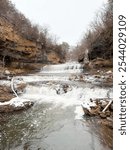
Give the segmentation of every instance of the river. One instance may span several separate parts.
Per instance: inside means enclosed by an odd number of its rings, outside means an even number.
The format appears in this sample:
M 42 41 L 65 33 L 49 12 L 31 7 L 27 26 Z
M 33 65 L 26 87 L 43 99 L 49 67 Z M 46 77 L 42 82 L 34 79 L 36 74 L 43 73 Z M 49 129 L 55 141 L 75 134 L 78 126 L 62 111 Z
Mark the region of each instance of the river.
M 99 123 L 98 125 L 98 120 L 96 117 L 92 118 L 88 117 L 88 118 L 85 117 L 81 106 L 81 103 L 88 101 L 91 98 L 106 98 L 112 89 L 108 87 L 99 86 L 99 84 L 95 79 L 91 77 L 87 77 L 83 80 L 81 77 L 83 69 L 83 66 L 77 63 L 66 63 L 68 64 L 54 65 L 48 65 L 42 68 L 41 71 L 35 74 L 31 74 L 24 76 L 15 77 L 15 81 L 20 77 L 27 85 L 24 91 L 20 95 L 21 98 L 29 99 L 34 102 L 34 106 L 28 110 L 16 113 L 5 115 L 8 121 L 0 125 L 0 130 L 1 134 L 0 139 L 0 150 L 109 150 L 113 149 L 109 146 L 109 131 L 104 129 Z

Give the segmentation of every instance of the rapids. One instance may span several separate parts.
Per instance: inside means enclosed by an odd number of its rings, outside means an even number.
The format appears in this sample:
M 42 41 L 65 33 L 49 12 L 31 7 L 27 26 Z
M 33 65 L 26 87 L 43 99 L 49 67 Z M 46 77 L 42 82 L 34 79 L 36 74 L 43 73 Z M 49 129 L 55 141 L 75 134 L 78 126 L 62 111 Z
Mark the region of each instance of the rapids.
M 87 82 L 90 79 L 82 80 L 74 75 L 79 76 L 83 74 L 83 65 L 76 63 L 66 63 L 68 64 L 54 65 L 48 65 L 42 68 L 40 72 L 35 74 L 31 74 L 26 76 L 19 76 L 15 77 L 15 85 L 18 81 L 20 79 L 26 83 L 26 87 L 22 94 L 18 95 L 22 98 L 29 99 L 34 102 L 34 106 L 30 109 L 23 112 L 5 115 L 8 121 L 0 125 L 0 150 L 112 150 L 109 146 L 109 140 L 106 135 L 108 131 L 104 130 L 97 122 L 97 118 L 85 118 L 81 105 L 84 102 L 89 101 L 90 98 L 107 98 L 109 92 L 109 97 L 112 97 L 112 88 L 108 87 L 103 87 L 95 84 L 95 80 L 90 77 L 91 83 Z

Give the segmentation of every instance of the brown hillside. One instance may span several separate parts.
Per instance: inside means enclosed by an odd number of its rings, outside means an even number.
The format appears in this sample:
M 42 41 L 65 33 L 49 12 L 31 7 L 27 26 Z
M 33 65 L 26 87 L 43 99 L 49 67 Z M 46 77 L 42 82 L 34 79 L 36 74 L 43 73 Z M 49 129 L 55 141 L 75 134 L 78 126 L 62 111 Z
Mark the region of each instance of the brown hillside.
M 0 17 L 0 60 L 2 61 L 4 57 L 5 59 L 5 64 L 15 61 L 24 62 L 37 62 L 42 60 L 42 55 L 43 57 L 42 50 L 42 45 L 39 43 L 34 42 L 26 39 L 21 36 L 15 29 L 15 27 L 11 24 L 9 22 L 5 17 Z M 48 50 L 50 51 L 46 53 L 46 51 L 44 54 L 46 64 L 47 63 L 57 63 L 61 62 L 61 59 L 57 52 L 53 50 Z
M 31 61 L 31 59 L 35 58 L 37 53 L 38 53 L 38 49 L 36 45 L 36 43 L 30 41 L 23 38 L 14 30 L 13 26 L 9 23 L 7 19 L 5 18 L 0 17 L 0 55 L 6 57 L 8 56 L 11 60 L 15 59 L 22 60 Z

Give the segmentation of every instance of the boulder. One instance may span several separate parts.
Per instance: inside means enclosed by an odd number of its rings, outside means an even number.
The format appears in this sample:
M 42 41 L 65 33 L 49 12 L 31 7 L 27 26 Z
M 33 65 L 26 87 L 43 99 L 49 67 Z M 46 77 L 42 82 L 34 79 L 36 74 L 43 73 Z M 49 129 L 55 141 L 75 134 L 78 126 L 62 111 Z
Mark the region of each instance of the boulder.
M 69 85 L 65 84 L 61 85 L 60 86 L 56 88 L 56 93 L 60 95 L 63 94 L 67 93 L 67 92 L 72 90 L 72 89 Z
M 7 113 L 15 111 L 25 110 L 31 107 L 31 105 L 32 107 L 34 103 L 32 101 L 25 99 L 21 99 L 17 97 L 12 99 L 8 102 L 2 103 L 0 103 L 0 113 Z
M 101 112 L 100 115 L 100 116 L 102 119 L 106 119 L 107 115 L 106 117 L 106 114 Z
M 11 88 L 7 86 L 0 86 L 0 102 L 3 102 L 8 101 L 13 98 L 14 98 Z

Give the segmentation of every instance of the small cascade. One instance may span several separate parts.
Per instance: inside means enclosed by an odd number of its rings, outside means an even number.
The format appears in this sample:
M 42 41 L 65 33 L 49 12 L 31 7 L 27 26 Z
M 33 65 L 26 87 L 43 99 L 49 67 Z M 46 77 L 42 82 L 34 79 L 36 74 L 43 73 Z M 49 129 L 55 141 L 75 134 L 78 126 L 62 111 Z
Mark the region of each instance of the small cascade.
M 54 103 L 58 105 L 67 106 L 73 106 L 77 105 L 79 106 L 84 102 L 88 101 L 91 98 L 100 98 L 104 97 L 107 98 L 107 94 L 109 90 L 109 89 L 100 88 L 96 87 L 90 88 L 89 86 L 83 87 L 76 86 L 74 85 L 70 85 L 66 83 L 59 84 L 59 83 L 48 82 L 46 83 L 32 85 L 28 85 L 25 90 L 25 92 L 22 96 L 22 98 L 27 98 L 35 101 L 38 103 L 43 103 L 47 102 Z
M 83 70 L 83 65 L 76 62 L 72 62 L 74 63 L 68 63 L 57 65 L 48 65 L 43 67 L 41 71 L 41 73 L 81 73 Z
M 31 101 L 31 104 L 35 104 L 32 108 L 26 111 L 11 115 L 7 122 L 4 123 L 4 128 L 2 128 L 2 132 L 4 136 L 2 137 L 0 132 L 0 150 L 2 145 L 2 150 L 7 149 L 13 150 L 32 149 L 49 149 L 62 150 L 71 149 L 69 150 L 80 149 L 85 150 L 86 148 L 90 150 L 94 149 L 97 150 L 105 149 L 106 150 L 111 150 L 100 142 L 106 135 L 106 130 L 103 134 L 101 138 L 97 138 L 102 135 L 97 133 L 98 130 L 100 132 L 101 127 L 99 127 L 98 121 L 91 118 L 87 118 L 84 122 L 84 113 L 81 105 L 91 103 L 90 99 L 112 98 L 112 88 L 107 87 L 97 86 L 94 83 L 94 77 L 90 78 L 83 78 L 81 81 L 79 77 L 82 77 L 83 65 L 72 62 L 74 63 L 69 63 L 57 65 L 48 65 L 43 67 L 39 73 L 31 74 L 24 76 L 18 76 L 14 77 L 14 86 L 17 91 L 18 92 L 18 87 L 21 87 L 21 85 L 25 85 L 21 93 L 18 94 L 21 100 L 15 98 L 11 103 L 13 106 L 22 105 L 23 100 L 27 99 Z M 3 82 L 3 84 L 8 84 L 8 82 Z M 84 79 L 87 79 L 87 82 L 84 82 Z

